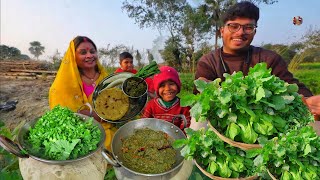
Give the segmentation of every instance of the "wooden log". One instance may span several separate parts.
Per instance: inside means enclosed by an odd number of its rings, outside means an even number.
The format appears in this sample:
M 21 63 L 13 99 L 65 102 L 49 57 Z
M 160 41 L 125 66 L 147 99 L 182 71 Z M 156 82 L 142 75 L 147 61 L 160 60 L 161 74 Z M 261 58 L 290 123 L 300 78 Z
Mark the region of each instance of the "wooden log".
M 21 62 L 7 61 L 3 61 L 5 62 L 0 62 L 0 64 L 13 65 L 28 65 L 33 64 L 31 65 L 36 64 L 40 64 L 37 62 Z
M 0 71 L 0 75 L 9 76 L 33 76 L 38 75 L 36 73 L 22 72 L 3 72 L 5 73 L 1 72 Z
M 13 79 L 29 80 L 42 79 L 53 79 L 56 77 L 51 75 L 45 76 L 38 75 L 34 76 L 16 76 L 4 75 L 0 75 L 0 78 Z
M 12 69 L 9 71 L 14 72 L 22 72 L 37 73 L 51 74 L 55 74 L 58 72 L 56 71 L 52 71 L 38 70 L 31 70 L 17 69 Z
M 28 61 L 18 60 L 15 60 L 11 61 L 0 61 L 0 64 L 7 64 L 12 65 L 10 64 L 16 65 L 18 64 L 23 65 L 21 64 L 28 65 L 35 65 L 40 64 L 44 64 L 47 62 L 37 61 Z

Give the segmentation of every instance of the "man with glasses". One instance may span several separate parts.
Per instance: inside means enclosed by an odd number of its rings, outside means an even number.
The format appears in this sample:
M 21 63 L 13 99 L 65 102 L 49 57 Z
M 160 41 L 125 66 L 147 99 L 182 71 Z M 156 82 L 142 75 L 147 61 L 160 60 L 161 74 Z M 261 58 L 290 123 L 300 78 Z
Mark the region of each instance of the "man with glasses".
M 236 4 L 226 11 L 222 20 L 224 25 L 220 30 L 224 46 L 203 56 L 197 63 L 197 71 L 195 77 L 197 79 L 202 79 L 206 81 L 211 81 L 217 78 L 225 79 L 223 76 L 224 73 L 232 74 L 233 72 L 242 71 L 244 75 L 247 75 L 249 68 L 260 62 L 267 62 L 268 68 L 272 68 L 272 74 L 289 83 L 296 83 L 299 87 L 299 93 L 307 97 L 313 96 L 312 95 L 311 91 L 303 84 L 293 77 L 293 75 L 287 70 L 287 65 L 280 55 L 272 51 L 250 45 L 255 35 L 259 16 L 259 8 L 252 3 L 247 1 L 243 1 Z

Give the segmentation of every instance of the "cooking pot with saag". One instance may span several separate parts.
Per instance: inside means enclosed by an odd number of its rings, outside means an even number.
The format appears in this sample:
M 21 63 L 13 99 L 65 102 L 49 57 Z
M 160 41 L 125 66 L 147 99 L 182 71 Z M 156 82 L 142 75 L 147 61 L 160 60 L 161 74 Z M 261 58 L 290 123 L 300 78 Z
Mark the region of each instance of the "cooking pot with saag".
M 175 155 L 172 157 L 174 158 L 172 166 L 168 169 L 163 172 L 159 173 L 148 173 L 142 172 L 131 167 L 125 162 L 126 160 L 124 154 L 125 149 L 123 149 L 128 147 L 124 146 L 124 142 L 127 138 L 131 137 L 136 134 L 137 131 L 145 129 L 150 130 L 158 131 L 166 137 L 170 137 L 173 141 L 177 139 L 182 139 L 187 138 L 183 132 L 180 128 L 169 122 L 163 120 L 152 118 L 141 118 L 143 119 L 134 120 L 129 122 L 125 124 L 117 130 L 114 136 L 112 142 L 111 147 L 112 153 L 104 149 L 102 153 L 109 163 L 115 167 L 116 171 L 121 172 L 121 178 L 138 179 L 169 179 L 177 174 L 183 165 L 184 159 L 181 155 L 180 152 L 181 149 L 175 149 Z M 170 145 L 164 144 L 160 144 L 163 142 L 154 142 L 158 145 L 158 150 L 165 150 L 166 148 L 170 148 Z M 142 147 L 137 149 L 141 154 L 148 153 L 148 155 L 154 155 L 153 153 L 147 152 L 146 147 Z M 148 141 L 149 137 L 145 137 L 145 141 Z M 153 167 L 149 167 L 149 169 L 156 169 Z M 143 161 L 144 164 L 147 161 Z M 170 154 L 167 155 L 170 156 Z

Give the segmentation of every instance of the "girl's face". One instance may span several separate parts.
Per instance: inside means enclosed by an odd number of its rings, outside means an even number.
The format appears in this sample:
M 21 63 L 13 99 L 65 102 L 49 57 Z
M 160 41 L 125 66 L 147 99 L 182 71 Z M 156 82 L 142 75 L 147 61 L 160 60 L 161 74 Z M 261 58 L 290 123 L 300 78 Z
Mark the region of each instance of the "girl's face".
M 167 81 L 162 82 L 159 87 L 159 95 L 162 99 L 163 100 L 167 102 L 171 101 L 175 98 L 178 93 L 178 87 L 176 83 L 171 80 L 167 80 Z
M 82 42 L 77 48 L 75 54 L 76 60 L 78 67 L 82 68 L 83 69 L 95 67 L 97 63 L 97 52 L 93 45 L 89 42 Z
M 133 65 L 133 59 L 129 58 L 125 58 L 127 59 L 123 59 L 120 63 L 120 65 L 122 70 L 128 72 L 132 71 L 134 66 Z

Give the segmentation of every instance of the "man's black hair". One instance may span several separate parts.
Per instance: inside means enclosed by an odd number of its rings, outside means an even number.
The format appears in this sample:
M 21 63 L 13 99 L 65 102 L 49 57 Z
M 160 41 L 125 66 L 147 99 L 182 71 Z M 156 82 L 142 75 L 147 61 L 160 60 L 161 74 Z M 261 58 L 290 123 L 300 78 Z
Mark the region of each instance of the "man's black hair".
M 228 21 L 230 20 L 234 20 L 237 18 L 245 18 L 254 19 L 256 23 L 258 22 L 259 18 L 259 9 L 256 5 L 251 2 L 247 1 L 243 1 L 238 3 L 237 3 L 229 8 L 222 17 L 222 20 L 224 24 Z
M 133 57 L 131 53 L 127 52 L 122 52 L 119 56 L 120 62 L 123 60 L 128 58 L 133 59 Z

